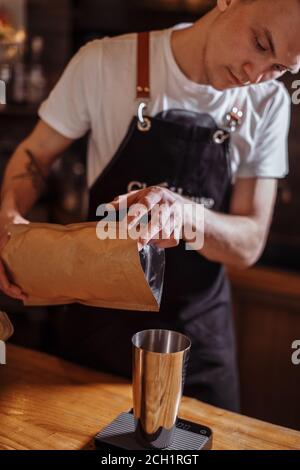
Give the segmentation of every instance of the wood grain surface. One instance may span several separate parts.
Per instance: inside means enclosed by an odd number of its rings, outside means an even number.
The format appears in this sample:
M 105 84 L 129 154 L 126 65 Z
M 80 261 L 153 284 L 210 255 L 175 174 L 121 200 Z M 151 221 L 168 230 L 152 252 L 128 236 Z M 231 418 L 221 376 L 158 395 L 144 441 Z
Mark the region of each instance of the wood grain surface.
M 121 412 L 128 410 L 132 405 L 131 385 L 123 379 L 83 368 L 44 354 L 11 345 L 7 347 L 7 364 L 0 367 L 0 449 L 86 449 L 93 448 L 93 437 L 99 430 L 110 422 Z M 183 397 L 179 416 L 212 427 L 214 434 L 213 449 L 300 449 L 300 432 L 276 426 L 210 406 L 196 400 Z

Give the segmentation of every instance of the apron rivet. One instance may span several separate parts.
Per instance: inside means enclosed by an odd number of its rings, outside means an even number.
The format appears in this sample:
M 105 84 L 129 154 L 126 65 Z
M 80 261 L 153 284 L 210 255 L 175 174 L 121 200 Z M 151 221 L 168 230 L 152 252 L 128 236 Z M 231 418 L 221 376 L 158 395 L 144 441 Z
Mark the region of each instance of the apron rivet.
M 229 134 L 223 130 L 220 130 L 220 129 L 216 131 L 213 136 L 213 141 L 218 144 L 222 144 L 223 142 L 229 138 Z
M 138 120 L 137 125 L 137 127 L 140 131 L 145 132 L 150 130 L 151 126 L 151 122 L 149 118 L 145 117 L 143 123 Z
M 235 132 L 237 128 L 237 127 L 241 125 L 243 115 L 243 111 L 238 108 L 235 105 L 225 116 L 225 125 L 227 129 L 231 132 Z

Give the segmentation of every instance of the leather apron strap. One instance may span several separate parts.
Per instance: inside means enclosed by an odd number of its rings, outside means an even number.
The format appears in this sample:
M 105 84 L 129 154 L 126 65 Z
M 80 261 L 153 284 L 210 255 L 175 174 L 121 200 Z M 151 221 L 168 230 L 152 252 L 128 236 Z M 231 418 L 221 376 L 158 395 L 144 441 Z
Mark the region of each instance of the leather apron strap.
M 137 48 L 137 74 L 136 97 L 138 99 L 150 99 L 150 36 L 150 32 L 144 32 L 138 33 Z

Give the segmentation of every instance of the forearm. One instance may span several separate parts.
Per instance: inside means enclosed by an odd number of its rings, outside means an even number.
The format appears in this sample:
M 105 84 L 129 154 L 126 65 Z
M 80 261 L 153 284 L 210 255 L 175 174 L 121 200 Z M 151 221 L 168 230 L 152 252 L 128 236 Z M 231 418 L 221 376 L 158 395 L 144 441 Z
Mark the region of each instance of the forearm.
M 258 224 L 254 218 L 249 217 L 218 213 L 204 208 L 204 242 L 203 248 L 199 252 L 209 260 L 239 267 L 247 267 L 256 262 L 261 253 L 265 241 Z M 192 221 L 194 234 L 198 232 L 198 237 L 203 236 L 199 231 L 203 229 L 196 225 L 196 221 Z
M 20 214 L 25 215 L 38 199 L 44 187 L 45 179 L 48 173 L 49 169 L 30 152 L 30 147 L 25 139 L 18 147 L 12 156 L 6 168 L 1 190 L 1 211 L 8 215 Z
M 61 134 L 41 120 L 38 123 L 31 134 L 20 144 L 12 156 L 5 171 L 4 179 L 1 190 L 1 213 L 14 212 L 21 215 L 25 215 L 38 199 L 44 187 L 46 178 L 52 165 L 61 152 L 70 146 L 73 140 L 66 137 Z
M 276 198 L 277 182 L 275 178 L 238 178 L 235 183 L 230 203 L 230 215 L 214 212 L 168 189 L 157 186 L 150 187 L 137 191 L 132 191 L 126 195 L 122 195 L 108 203 L 118 210 L 124 204 L 134 209 L 132 213 L 130 222 L 131 226 L 138 224 L 142 216 L 147 213 L 151 213 L 151 219 L 141 236 L 139 241 L 143 246 L 151 241 L 161 248 L 170 248 L 176 246 L 182 238 L 188 244 L 187 249 L 196 250 L 211 261 L 242 267 L 247 267 L 256 262 L 264 247 L 271 221 Z

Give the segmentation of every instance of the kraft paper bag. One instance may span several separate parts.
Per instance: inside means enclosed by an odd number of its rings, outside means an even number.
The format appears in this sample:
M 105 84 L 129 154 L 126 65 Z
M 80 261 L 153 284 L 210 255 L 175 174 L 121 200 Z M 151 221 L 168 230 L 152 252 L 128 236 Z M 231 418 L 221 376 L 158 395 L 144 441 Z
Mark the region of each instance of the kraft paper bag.
M 0 311 L 0 339 L 1 341 L 5 341 L 11 337 L 14 331 L 14 330 L 13 326 L 8 317 L 6 313 L 2 311 Z
M 123 309 L 149 311 L 158 311 L 162 291 L 164 268 L 164 251 L 149 246 L 139 254 L 137 241 L 130 238 L 126 239 L 109 239 L 101 240 L 97 237 L 96 230 L 97 221 L 63 226 L 61 225 L 41 223 L 17 224 L 10 225 L 9 230 L 11 237 L 2 252 L 2 259 L 13 282 L 22 288 L 28 297 L 24 303 L 26 306 L 65 304 L 77 302 L 90 306 Z

